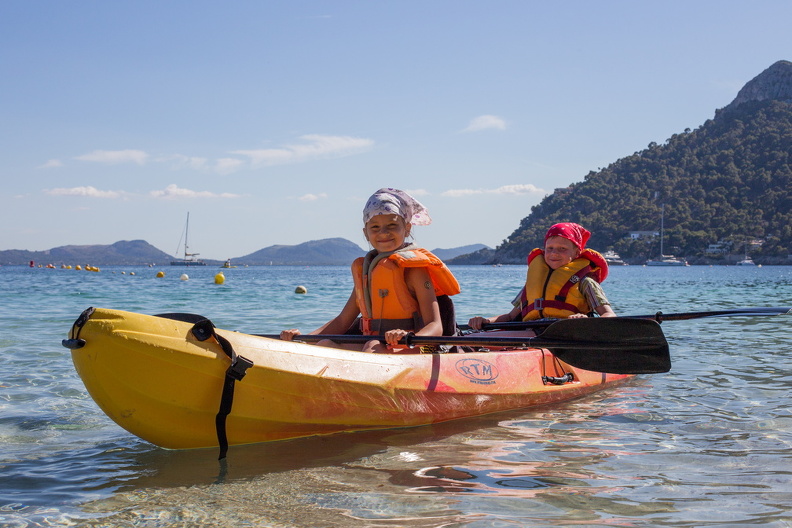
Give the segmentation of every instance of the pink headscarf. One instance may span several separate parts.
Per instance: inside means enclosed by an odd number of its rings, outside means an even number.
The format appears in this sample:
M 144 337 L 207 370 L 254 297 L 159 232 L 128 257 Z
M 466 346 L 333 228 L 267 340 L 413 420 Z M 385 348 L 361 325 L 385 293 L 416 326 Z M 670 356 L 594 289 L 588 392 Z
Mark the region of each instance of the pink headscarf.
M 579 250 L 583 250 L 591 234 L 590 232 L 578 224 L 574 223 L 559 223 L 550 227 L 545 236 L 545 244 L 550 237 L 559 236 L 567 239 L 574 243 L 578 248 Z

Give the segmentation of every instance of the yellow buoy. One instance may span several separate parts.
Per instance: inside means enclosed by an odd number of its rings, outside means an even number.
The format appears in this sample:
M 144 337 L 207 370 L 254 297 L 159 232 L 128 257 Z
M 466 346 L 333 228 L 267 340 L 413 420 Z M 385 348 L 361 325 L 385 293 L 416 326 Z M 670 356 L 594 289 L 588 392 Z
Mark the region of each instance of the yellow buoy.
M 165 273 L 162 271 L 158 271 L 156 275 L 156 277 L 161 278 L 165 276 Z
M 180 280 L 182 281 L 186 281 L 189 280 L 189 276 L 187 274 L 183 274 L 180 276 Z
M 300 294 L 306 294 L 307 292 L 307 288 L 301 285 L 295 288 L 295 293 Z
M 223 273 L 219 271 L 214 277 L 214 282 L 219 285 L 224 283 L 225 281 L 225 277 Z

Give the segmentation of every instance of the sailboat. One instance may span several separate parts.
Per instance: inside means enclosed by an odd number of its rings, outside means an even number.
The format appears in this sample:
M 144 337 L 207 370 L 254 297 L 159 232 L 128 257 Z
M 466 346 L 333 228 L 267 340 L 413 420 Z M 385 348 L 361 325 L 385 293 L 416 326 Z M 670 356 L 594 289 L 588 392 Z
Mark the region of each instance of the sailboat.
M 756 266 L 755 262 L 748 255 L 747 251 L 748 247 L 748 243 L 746 242 L 744 246 L 744 258 L 736 263 L 737 266 Z
M 661 211 L 660 245 L 660 258 L 656 260 L 652 259 L 646 261 L 646 266 L 688 266 L 689 264 L 683 259 L 677 258 L 673 255 L 665 255 L 663 251 L 664 239 L 664 212 L 665 204 L 662 204 Z
M 745 258 L 741 260 L 736 263 L 737 266 L 756 266 L 755 262 L 750 258 L 746 256 Z
M 170 262 L 170 266 L 206 266 L 205 262 L 196 258 L 200 253 L 189 253 L 188 246 L 189 216 L 189 213 L 188 211 L 184 234 L 184 257 L 181 259 L 174 260 Z

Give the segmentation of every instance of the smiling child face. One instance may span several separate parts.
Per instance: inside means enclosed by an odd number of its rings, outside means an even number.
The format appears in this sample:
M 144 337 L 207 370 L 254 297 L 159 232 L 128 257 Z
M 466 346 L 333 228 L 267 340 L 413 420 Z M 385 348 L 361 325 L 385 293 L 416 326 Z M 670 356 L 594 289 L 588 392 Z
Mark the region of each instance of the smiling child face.
M 548 238 L 545 244 L 545 250 L 544 258 L 549 267 L 554 270 L 571 262 L 579 256 L 580 252 L 576 245 L 566 238 L 558 236 L 553 236 Z
M 365 225 L 363 231 L 366 238 L 375 250 L 376 249 L 379 253 L 393 251 L 400 248 L 409 234 L 411 229 L 411 225 L 406 223 L 400 215 L 383 214 L 372 217 Z

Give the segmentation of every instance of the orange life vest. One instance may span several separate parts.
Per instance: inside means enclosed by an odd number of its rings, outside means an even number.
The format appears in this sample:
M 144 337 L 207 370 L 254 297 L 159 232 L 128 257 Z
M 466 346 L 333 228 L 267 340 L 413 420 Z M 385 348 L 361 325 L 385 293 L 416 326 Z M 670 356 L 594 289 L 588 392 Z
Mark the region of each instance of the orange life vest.
M 409 246 L 394 252 L 380 255 L 373 251 L 364 257 L 360 257 L 353 262 L 352 269 L 357 304 L 362 316 L 361 322 L 363 335 L 376 335 L 395 328 L 401 328 L 407 330 L 419 330 L 423 325 L 418 301 L 410 291 L 405 281 L 404 275 L 407 268 L 426 267 L 432 281 L 436 295 L 454 295 L 460 292 L 459 284 L 447 266 L 437 257 L 423 248 Z
M 579 257 L 566 265 L 553 271 L 545 262 L 543 249 L 537 248 L 528 255 L 528 269 L 525 286 L 520 293 L 520 306 L 523 321 L 545 318 L 566 318 L 573 314 L 590 312 L 591 308 L 579 288 L 580 281 L 586 277 L 590 277 L 600 283 L 608 276 L 608 264 L 601 254 L 591 249 L 582 250 Z

